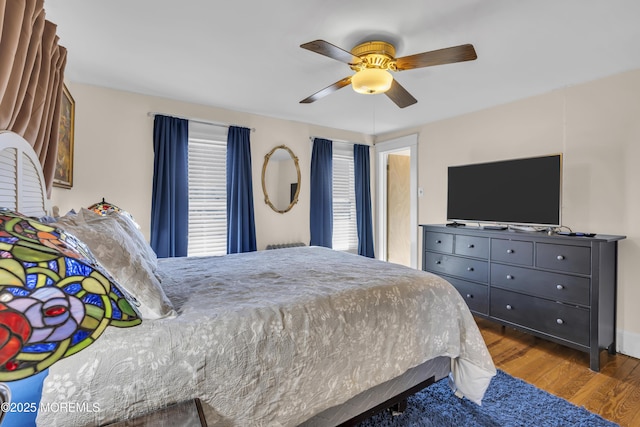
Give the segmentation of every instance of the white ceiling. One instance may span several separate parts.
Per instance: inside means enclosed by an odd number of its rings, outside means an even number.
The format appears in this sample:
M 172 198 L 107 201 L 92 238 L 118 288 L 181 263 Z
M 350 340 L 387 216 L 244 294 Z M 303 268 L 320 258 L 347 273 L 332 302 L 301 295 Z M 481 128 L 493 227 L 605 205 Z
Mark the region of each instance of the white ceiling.
M 186 0 L 45 0 L 46 18 L 57 24 L 60 44 L 68 48 L 67 81 L 84 83 L 369 134 L 380 134 L 450 117 L 611 75 L 640 67 L 640 0 L 421 0 L 232 0 L 228 1 Z M 301 99 L 353 73 L 345 64 L 300 48 L 300 44 L 321 38 L 348 51 L 363 40 L 380 39 L 396 44 L 397 57 L 468 43 L 475 45 L 478 60 L 394 73 L 395 77 L 419 102 L 402 110 L 384 95 L 358 95 L 348 86 L 310 105 L 298 104 Z

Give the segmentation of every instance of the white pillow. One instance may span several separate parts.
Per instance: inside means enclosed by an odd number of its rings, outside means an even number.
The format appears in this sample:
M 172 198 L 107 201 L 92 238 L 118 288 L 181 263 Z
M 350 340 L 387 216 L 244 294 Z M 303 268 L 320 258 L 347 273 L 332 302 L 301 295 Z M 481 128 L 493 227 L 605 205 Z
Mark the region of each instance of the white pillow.
M 127 234 L 135 244 L 138 250 L 138 254 L 144 258 L 151 266 L 154 272 L 157 270 L 158 264 L 158 259 L 156 254 L 151 247 L 135 222 L 128 216 L 116 211 L 111 211 L 106 214 L 107 217 L 113 217 L 127 233 Z
M 154 273 L 153 261 L 149 259 L 149 253 L 133 238 L 130 230 L 122 221 L 123 217 L 116 215 L 102 216 L 86 209 L 82 209 L 75 215 L 68 215 L 59 219 L 54 225 L 73 235 L 86 244 L 103 267 L 118 281 L 120 285 L 136 299 L 138 303 L 137 307 L 143 319 L 155 319 L 167 317 L 173 317 L 177 315 Z

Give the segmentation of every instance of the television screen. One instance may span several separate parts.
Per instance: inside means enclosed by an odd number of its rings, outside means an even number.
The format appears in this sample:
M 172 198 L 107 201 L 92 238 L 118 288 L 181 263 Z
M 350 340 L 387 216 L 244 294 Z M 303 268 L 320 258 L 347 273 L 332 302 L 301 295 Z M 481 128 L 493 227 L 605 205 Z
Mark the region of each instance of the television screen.
M 447 219 L 451 221 L 484 222 L 502 224 L 511 224 L 557 226 L 561 225 L 562 156 L 558 154 L 546 156 L 448 167 L 448 178 Z

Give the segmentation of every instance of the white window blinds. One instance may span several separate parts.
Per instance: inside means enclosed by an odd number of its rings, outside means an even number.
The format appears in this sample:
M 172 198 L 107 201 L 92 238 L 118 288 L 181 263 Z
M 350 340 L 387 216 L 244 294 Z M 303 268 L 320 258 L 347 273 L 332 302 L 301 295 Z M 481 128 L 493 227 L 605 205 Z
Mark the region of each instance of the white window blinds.
M 189 171 L 189 217 L 188 256 L 219 255 L 226 255 L 227 245 L 226 189 L 226 128 L 189 122 L 189 131 L 188 163 Z
M 333 249 L 357 253 L 358 244 L 356 214 L 354 171 L 353 146 L 350 144 L 335 142 L 333 144 L 333 236 L 332 241 Z

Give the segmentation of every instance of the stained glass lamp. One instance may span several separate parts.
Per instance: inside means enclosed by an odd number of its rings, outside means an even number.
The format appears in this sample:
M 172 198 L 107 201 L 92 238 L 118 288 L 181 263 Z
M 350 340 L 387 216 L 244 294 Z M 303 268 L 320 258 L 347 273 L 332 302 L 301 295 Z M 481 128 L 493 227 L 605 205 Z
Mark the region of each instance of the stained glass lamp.
M 123 212 L 123 210 L 117 206 L 111 203 L 107 202 L 102 197 L 102 201 L 95 203 L 87 208 L 90 210 L 92 210 L 97 213 L 104 216 L 111 211 L 119 212 Z
M 109 202 L 106 202 L 104 198 L 102 198 L 102 201 L 95 203 L 87 208 L 87 209 L 91 210 L 100 215 L 105 216 L 110 212 L 116 212 L 127 217 L 135 224 L 137 228 L 141 228 L 139 226 L 130 213 Z
M 7 388 L 11 389 L 13 383 L 41 373 L 59 360 L 81 351 L 98 339 L 107 326 L 129 327 L 141 324 L 141 319 L 125 293 L 99 264 L 85 245 L 74 237 L 54 227 L 5 209 L 0 209 L 0 396 L 8 397 Z

